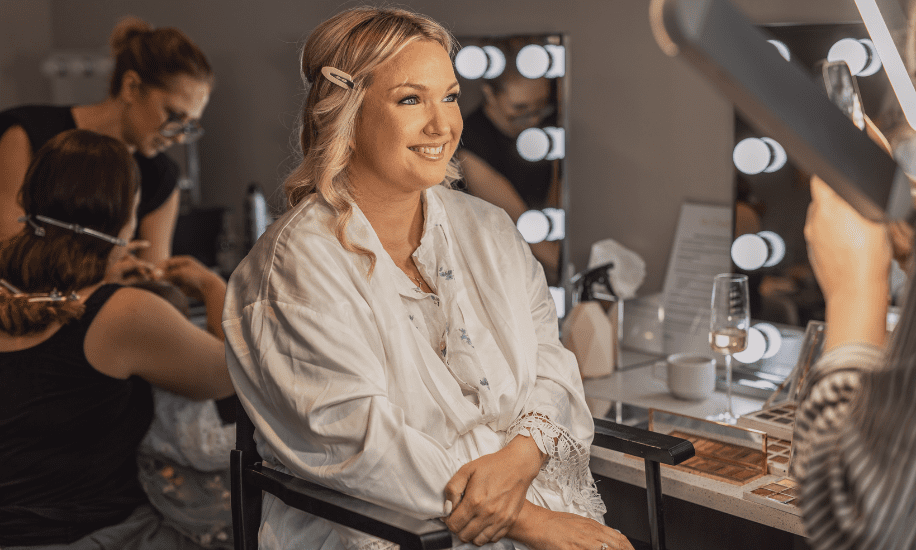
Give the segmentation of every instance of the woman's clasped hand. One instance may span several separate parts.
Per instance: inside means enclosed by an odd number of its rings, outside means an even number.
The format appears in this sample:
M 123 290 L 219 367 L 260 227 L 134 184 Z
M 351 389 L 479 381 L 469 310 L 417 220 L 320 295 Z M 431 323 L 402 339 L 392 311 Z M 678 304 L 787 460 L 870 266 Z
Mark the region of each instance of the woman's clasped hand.
M 446 511 L 452 510 L 443 518 L 447 526 L 460 540 L 480 546 L 490 542 L 497 542 L 514 530 L 516 540 L 524 540 L 532 550 L 547 549 L 564 550 L 568 549 L 599 550 L 605 545 L 610 549 L 633 549 L 628 540 L 617 531 L 588 518 L 574 514 L 551 511 L 529 504 L 525 497 L 529 486 L 548 457 L 538 449 L 532 438 L 517 435 L 501 450 L 474 460 L 461 467 L 445 487 Z M 525 534 L 539 532 L 540 536 L 530 538 Z
M 456 534 L 460 540 L 480 545 L 497 541 L 504 537 L 517 519 L 522 509 L 529 486 L 537 475 L 546 456 L 538 448 L 530 437 L 516 436 L 502 449 L 474 460 L 461 467 L 445 487 L 446 510 L 451 510 L 445 521 L 450 530 Z

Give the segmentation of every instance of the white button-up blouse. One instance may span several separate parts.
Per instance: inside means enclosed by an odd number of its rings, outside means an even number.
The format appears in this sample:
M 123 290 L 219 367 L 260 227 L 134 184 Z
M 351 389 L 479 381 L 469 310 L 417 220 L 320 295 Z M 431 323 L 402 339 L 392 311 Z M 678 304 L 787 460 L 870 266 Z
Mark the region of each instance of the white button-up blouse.
M 376 254 L 375 271 L 368 277 L 369 259 L 345 250 L 335 238 L 331 209 L 313 194 L 273 224 L 230 278 L 223 319 L 229 369 L 240 399 L 254 423 L 261 456 L 275 467 L 335 489 L 425 519 L 444 515 L 444 486 L 463 464 L 498 450 L 519 433 L 531 437 L 550 458 L 528 491 L 528 499 L 541 506 L 601 519 L 604 509 L 588 469 L 588 451 L 594 431 L 574 356 L 560 345 L 555 310 L 542 270 L 504 211 L 475 198 L 437 185 L 424 193 L 424 233 L 414 261 L 436 294 L 418 292 L 384 250 L 368 221 L 356 205 L 347 229 L 351 242 Z M 261 545 L 265 548 L 379 548 L 380 542 L 292 509 L 267 495 L 262 512 Z

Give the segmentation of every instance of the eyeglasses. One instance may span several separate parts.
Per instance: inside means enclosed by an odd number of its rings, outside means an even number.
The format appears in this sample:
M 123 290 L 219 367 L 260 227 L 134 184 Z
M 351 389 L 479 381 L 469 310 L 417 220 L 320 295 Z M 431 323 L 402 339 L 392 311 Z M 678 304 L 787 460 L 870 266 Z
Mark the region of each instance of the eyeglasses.
M 204 134 L 204 130 L 198 121 L 192 120 L 184 122 L 180 116 L 172 112 L 166 121 L 159 127 L 158 131 L 161 136 L 167 138 L 174 138 L 183 135 L 185 143 L 189 143 L 197 140 Z

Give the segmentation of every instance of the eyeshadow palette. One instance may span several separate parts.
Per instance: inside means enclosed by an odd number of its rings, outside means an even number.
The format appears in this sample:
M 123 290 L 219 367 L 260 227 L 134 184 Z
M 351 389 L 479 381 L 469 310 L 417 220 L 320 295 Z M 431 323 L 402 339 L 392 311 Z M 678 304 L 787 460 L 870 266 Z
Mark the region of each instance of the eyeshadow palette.
M 801 513 L 798 503 L 799 489 L 797 482 L 789 478 L 783 478 L 773 482 L 762 486 L 756 489 L 744 492 L 744 499 L 756 502 L 796 515 L 800 515 Z
M 736 485 L 744 485 L 767 474 L 767 434 L 763 431 L 710 421 L 705 419 L 654 409 L 649 409 L 649 430 L 689 440 L 693 445 L 696 453 L 694 457 L 676 466 L 666 466 L 708 478 Z
M 772 475 L 787 476 L 791 455 L 791 441 L 770 437 L 768 440 L 767 452 L 768 472 Z
M 746 414 L 737 419 L 738 426 L 765 431 L 769 436 L 791 442 L 794 429 L 796 409 L 796 404 L 792 402 L 784 402 L 768 408 Z
M 764 476 L 767 471 L 760 466 L 764 458 L 763 452 L 743 446 L 728 443 L 707 438 L 696 434 L 674 431 L 670 435 L 692 441 L 697 455 L 673 468 L 737 485 L 742 485 Z

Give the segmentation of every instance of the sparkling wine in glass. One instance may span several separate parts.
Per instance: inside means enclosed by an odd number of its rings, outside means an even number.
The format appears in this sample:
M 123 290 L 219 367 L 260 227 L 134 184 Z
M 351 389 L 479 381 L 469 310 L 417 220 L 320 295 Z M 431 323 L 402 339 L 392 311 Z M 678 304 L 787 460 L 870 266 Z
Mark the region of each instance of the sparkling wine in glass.
M 750 322 L 748 280 L 746 275 L 726 273 L 717 275 L 714 280 L 714 285 L 712 293 L 709 342 L 713 351 L 725 355 L 727 399 L 727 410 L 710 419 L 731 424 L 736 422 L 732 402 L 732 354 L 742 351 L 747 347 L 747 335 Z

